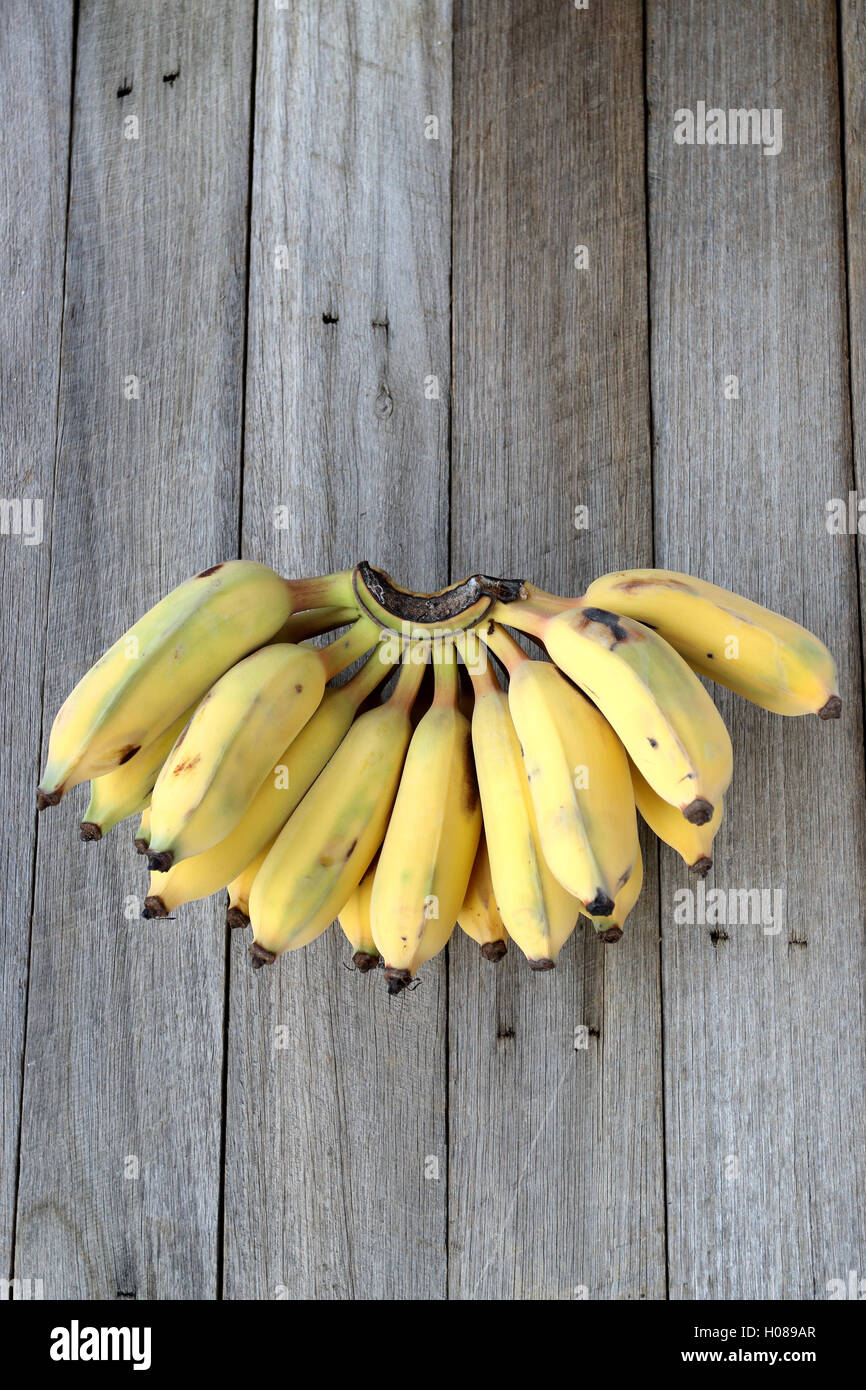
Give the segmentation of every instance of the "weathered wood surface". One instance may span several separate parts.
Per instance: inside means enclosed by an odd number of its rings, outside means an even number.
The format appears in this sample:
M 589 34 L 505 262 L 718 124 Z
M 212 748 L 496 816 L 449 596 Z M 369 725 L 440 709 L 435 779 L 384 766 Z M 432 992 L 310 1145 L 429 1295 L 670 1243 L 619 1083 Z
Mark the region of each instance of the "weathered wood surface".
M 84 789 L 33 827 L 34 757 L 1 760 L 6 804 L 0 1270 L 43 1282 L 45 1297 L 596 1299 L 826 1296 L 827 1281 L 863 1268 L 863 734 L 855 541 L 826 533 L 825 502 L 863 484 L 863 19 L 853 2 L 815 4 L 647 6 L 628 0 L 581 9 L 555 0 L 404 0 L 236 4 L 82 4 L 76 33 L 68 237 L 65 241 L 73 7 L 14 2 L 0 12 L 0 452 L 3 495 L 45 498 L 44 544 L 0 538 L 11 671 L 4 707 L 3 749 L 35 748 L 68 688 L 116 634 L 170 586 L 207 561 L 242 552 L 299 575 L 371 558 L 411 585 L 436 587 L 471 570 L 521 574 L 572 593 L 603 569 L 656 562 L 730 584 L 812 626 L 838 654 L 846 713 L 838 726 L 776 718 L 718 691 L 738 762 L 710 886 L 785 890 L 784 929 L 673 925 L 674 893 L 688 881 L 672 855 L 647 841 L 645 893 L 618 948 L 577 933 L 553 975 L 531 977 L 513 950 L 494 968 L 462 937 L 426 969 L 420 989 L 389 1003 L 380 979 L 353 975 L 337 932 L 254 976 L 241 933 L 227 943 L 217 900 L 153 925 L 123 914 L 147 883 L 123 829 L 101 846 L 76 843 Z M 674 145 L 673 111 L 696 103 L 783 108 L 783 152 Z
M 68 688 L 133 619 L 191 571 L 237 551 L 238 531 L 252 5 L 205 8 L 167 3 L 83 5 L 78 30 L 57 469 L 54 489 L 45 696 L 45 731 Z M 26 1043 L 16 1274 L 42 1278 L 45 1297 L 214 1297 L 217 1290 L 225 939 L 220 904 L 187 909 L 182 923 L 141 923 L 137 911 L 147 880 L 127 826 L 99 845 L 77 843 L 77 820 L 87 802 L 84 788 L 40 819 Z M 138 139 L 125 139 L 125 119 L 138 116 Z M 127 395 L 131 375 L 140 381 L 138 400 Z
M 513 0 L 509 3 L 460 4 L 455 31 L 454 285 L 453 578 L 472 571 L 529 576 L 554 592 L 575 593 L 608 568 L 652 562 L 645 226 L 643 136 L 641 6 L 630 1 L 579 11 L 555 1 Z M 450 948 L 450 1296 L 457 1298 L 663 1298 L 664 1228 L 657 888 L 653 847 L 641 907 L 629 920 L 628 950 L 601 947 L 593 932 L 579 928 L 551 975 L 527 972 L 515 946 L 495 970 L 463 939 Z M 575 529 L 575 507 L 588 506 L 589 529 Z M 575 245 L 587 246 L 588 270 L 575 268 Z
M 4 681 L 0 791 L 4 813 L 4 832 L 0 846 L 0 879 L 4 886 L 4 909 L 0 930 L 0 1016 L 3 1020 L 0 1060 L 0 1270 L 4 1278 L 11 1273 L 26 1007 L 35 828 L 33 780 L 41 727 L 45 613 L 47 602 L 52 481 L 54 468 L 63 288 L 72 48 L 72 4 L 57 4 L 44 14 L 25 0 L 16 0 L 0 9 L 0 265 L 4 268 L 0 302 L 0 484 L 4 500 L 3 536 L 0 542 L 0 584 L 4 621 Z
M 404 583 L 433 589 L 447 583 L 449 346 L 450 5 L 444 0 L 398 0 L 377 6 L 307 0 L 281 12 L 262 5 L 259 15 L 244 491 L 244 551 L 294 575 L 331 570 L 368 556 Z M 433 962 L 420 989 L 390 1001 L 379 977 L 349 973 L 350 950 L 337 930 L 254 977 L 242 938 L 232 942 L 226 1160 L 225 1292 L 228 1297 L 441 1298 L 445 1294 L 447 1181 L 444 962 Z M 425 117 L 438 116 L 439 140 L 425 139 Z M 289 526 L 275 529 L 274 507 L 287 506 Z M 425 378 L 438 378 L 439 400 L 425 396 Z M 278 269 L 279 246 L 288 248 L 288 269 Z M 276 1047 L 279 1026 L 289 1045 Z
M 825 1298 L 828 1281 L 863 1267 L 863 866 L 864 842 L 861 672 L 853 541 L 826 532 L 826 502 L 852 487 L 848 405 L 843 223 L 835 17 L 832 4 L 759 7 L 738 1 L 684 9 L 651 2 L 648 12 L 649 167 L 656 564 L 701 574 L 798 619 L 830 643 L 839 663 L 845 715 L 839 725 L 773 717 L 723 691 L 716 692 L 734 742 L 735 772 L 709 886 L 782 890 L 785 908 L 773 925 L 727 925 L 714 941 L 711 926 L 673 926 L 674 893 L 685 877 L 664 854 L 661 880 L 669 1283 L 671 1298 Z M 674 144 L 673 113 L 700 100 L 719 107 L 782 108 L 783 145 L 775 157 L 754 146 L 718 148 Z M 738 377 L 739 398 L 725 398 L 726 378 Z

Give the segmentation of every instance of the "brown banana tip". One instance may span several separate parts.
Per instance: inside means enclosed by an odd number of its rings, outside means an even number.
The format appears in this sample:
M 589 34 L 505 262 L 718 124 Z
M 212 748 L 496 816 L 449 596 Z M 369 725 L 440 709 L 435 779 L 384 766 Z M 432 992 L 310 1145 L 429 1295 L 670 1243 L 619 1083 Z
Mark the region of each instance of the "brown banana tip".
M 548 958 L 542 958 L 528 961 L 529 967 L 534 971 L 547 971 L 555 968 L 555 961 Z
M 818 717 L 824 720 L 837 719 L 840 717 L 842 704 L 841 699 L 837 694 L 833 694 L 828 699 L 825 704 L 818 712 Z
M 702 878 L 706 878 L 707 875 L 712 866 L 712 859 L 706 856 L 700 856 L 694 863 L 689 866 L 691 872 Z
M 385 978 L 388 988 L 389 995 L 397 995 L 411 983 L 411 975 L 408 969 L 398 969 L 391 967 L 386 967 L 385 972 Z
M 595 898 L 585 907 L 588 914 L 595 916 L 609 916 L 614 910 L 614 903 L 603 890 L 597 889 Z
M 166 851 L 151 853 L 148 848 L 148 866 L 151 871 L 162 872 L 167 872 L 171 867 L 174 861 L 174 856 L 172 851 Z
M 683 815 L 690 823 L 700 826 L 706 824 L 711 820 L 714 809 L 712 804 L 704 798 L 696 798 L 683 809 Z
M 37 788 L 36 804 L 38 811 L 42 811 L 50 807 L 56 806 L 60 801 L 62 797 L 62 789 L 51 792 L 45 792 Z
M 235 906 L 228 909 L 226 915 L 226 926 L 234 930 L 242 930 L 247 928 L 250 924 L 250 917 L 239 908 Z
M 145 904 L 142 913 L 142 917 L 146 919 L 159 918 L 164 918 L 168 916 L 168 910 L 163 901 L 159 896 L 151 895 L 145 898 Z
M 623 935 L 623 929 L 618 926 L 613 926 L 608 928 L 599 934 L 599 940 L 605 944 L 613 944 L 619 941 Z
M 102 829 L 98 824 L 89 822 L 82 822 L 79 827 L 80 839 L 84 842 L 91 842 L 100 840 L 102 837 Z
M 378 966 L 379 958 L 377 954 L 372 954 L 366 951 L 360 950 L 355 952 L 352 958 L 353 964 L 359 972 L 364 973 L 374 969 Z
M 481 953 L 484 958 L 489 961 L 495 963 L 501 960 L 507 952 L 507 945 L 505 941 L 501 940 L 497 940 L 485 943 L 481 947 Z
M 257 970 L 261 968 L 265 965 L 273 964 L 276 959 L 276 953 L 268 950 L 255 941 L 247 948 L 253 969 Z
M 145 855 L 149 852 L 149 842 L 141 838 L 135 838 L 133 842 L 135 848 L 138 854 Z

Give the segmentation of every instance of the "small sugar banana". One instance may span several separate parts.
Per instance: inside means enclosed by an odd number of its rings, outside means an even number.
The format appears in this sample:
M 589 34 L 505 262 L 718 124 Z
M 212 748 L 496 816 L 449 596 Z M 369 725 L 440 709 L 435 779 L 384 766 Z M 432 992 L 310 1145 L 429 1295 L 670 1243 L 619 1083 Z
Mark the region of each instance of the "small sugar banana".
M 480 946 L 482 955 L 491 962 L 499 961 L 506 953 L 508 935 L 495 899 L 486 840 L 482 831 L 475 860 L 464 900 L 458 915 L 458 924 L 465 933 Z
M 372 933 L 370 922 L 370 905 L 374 877 L 378 860 L 374 859 L 360 883 L 339 912 L 338 919 L 340 927 L 353 950 L 352 963 L 357 971 L 363 974 L 378 967 L 380 958 Z
M 722 820 L 724 803 L 720 800 L 714 810 L 711 820 L 702 825 L 695 825 L 686 820 L 679 811 L 661 798 L 649 785 L 631 761 L 630 769 L 637 807 L 643 819 L 657 837 L 679 853 L 690 870 L 704 878 L 712 866 L 712 845 Z

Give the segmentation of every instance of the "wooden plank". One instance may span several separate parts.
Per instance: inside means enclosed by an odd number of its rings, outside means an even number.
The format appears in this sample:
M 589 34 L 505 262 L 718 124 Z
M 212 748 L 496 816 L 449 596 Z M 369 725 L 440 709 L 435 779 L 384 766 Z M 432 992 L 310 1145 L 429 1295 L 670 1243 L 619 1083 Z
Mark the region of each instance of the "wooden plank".
M 629 1 L 581 10 L 559 2 L 461 4 L 455 23 L 453 571 L 526 576 L 557 592 L 579 593 L 596 573 L 625 564 L 652 563 L 648 406 L 641 5 Z M 533 976 L 513 946 L 501 966 L 490 967 L 468 941 L 450 947 L 450 1294 L 456 1298 L 657 1298 L 665 1296 L 657 899 L 654 850 L 648 859 L 645 891 L 621 944 L 605 949 L 581 930 L 549 976 Z M 588 506 L 589 529 L 575 529 L 575 506 Z M 588 249 L 588 270 L 575 267 L 575 246 Z M 576 1046 L 575 1028 L 590 1029 L 586 1049 Z
M 730 586 L 802 622 L 830 644 L 838 660 L 845 711 L 840 725 L 778 718 L 718 690 L 718 704 L 732 730 L 736 768 L 713 870 L 716 888 L 781 890 L 786 898 L 774 926 L 728 924 L 714 940 L 711 926 L 674 926 L 674 892 L 685 880 L 666 855 L 661 863 L 670 1283 L 672 1299 L 826 1298 L 829 1282 L 864 1268 L 863 1148 L 864 960 L 862 893 L 864 818 L 860 659 L 853 548 L 850 538 L 827 534 L 826 500 L 846 496 L 851 483 L 847 382 L 835 11 L 831 4 L 754 6 L 746 0 L 683 9 L 653 2 L 648 9 L 648 65 L 653 409 L 657 435 L 654 469 L 657 563 Z M 782 109 L 782 151 L 769 157 L 757 145 L 717 147 L 674 143 L 674 112 L 702 102 L 723 108 Z
M 438 587 L 447 581 L 449 316 L 450 7 L 446 0 L 395 0 L 375 7 L 343 0 L 325 7 L 304 0 L 287 10 L 261 6 L 258 39 L 243 538 L 245 550 L 294 575 L 345 567 L 366 556 L 414 587 Z M 232 942 L 226 1162 L 225 1293 L 227 1297 L 440 1298 L 445 1290 L 446 1151 L 444 970 L 440 961 L 424 971 L 424 985 L 390 1004 L 381 979 L 346 972 L 347 947 L 336 930 L 254 977 L 240 936 Z M 275 530 L 273 508 L 288 507 L 288 527 Z M 438 116 L 439 139 L 425 139 L 425 119 Z M 425 378 L 438 378 L 439 399 L 425 397 Z
M 4 596 L 6 674 L 2 714 L 2 745 L 9 753 L 0 766 L 0 790 L 6 821 L 0 856 L 5 908 L 0 929 L 0 1012 L 4 1020 L 0 1084 L 0 1269 L 11 1272 L 21 1096 L 35 830 L 32 750 L 39 746 L 50 538 L 50 504 L 54 466 L 62 309 L 72 62 L 72 3 L 58 4 L 42 15 L 25 0 L 17 0 L 0 11 L 0 136 L 4 152 L 0 164 L 0 262 L 4 267 L 3 313 L 0 317 L 0 471 L 4 500 L 3 534 L 0 540 L 0 582 Z
M 858 498 L 866 498 L 866 323 L 863 316 L 866 303 L 866 113 L 862 97 L 866 60 L 866 18 L 861 7 L 849 0 L 842 0 L 840 8 L 840 42 L 843 124 L 843 146 L 845 189 L 845 221 L 847 256 L 847 322 L 849 346 L 854 482 Z M 864 573 L 862 542 L 858 541 L 861 577 Z M 864 606 L 861 586 L 861 621 Z
M 65 693 L 107 645 L 162 594 L 203 565 L 236 553 L 239 492 L 252 7 L 164 3 L 83 7 L 79 24 L 60 412 L 60 448 L 55 492 L 45 702 L 46 730 Z M 147 882 L 127 825 L 101 846 L 78 845 L 76 823 L 87 799 L 75 794 L 40 823 L 26 1056 L 16 1271 L 44 1278 L 44 1297 L 214 1297 L 216 1290 L 225 942 L 220 903 L 187 910 L 175 922 L 142 924 L 135 914 Z

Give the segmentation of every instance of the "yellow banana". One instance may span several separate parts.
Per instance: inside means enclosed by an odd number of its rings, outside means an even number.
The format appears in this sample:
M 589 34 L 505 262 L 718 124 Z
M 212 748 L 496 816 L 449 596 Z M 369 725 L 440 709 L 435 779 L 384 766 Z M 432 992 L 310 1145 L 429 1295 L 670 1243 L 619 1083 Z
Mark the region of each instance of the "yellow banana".
M 286 824 L 255 879 L 250 900 L 250 914 L 255 936 L 249 952 L 255 968 L 273 961 L 280 952 L 304 946 L 321 934 L 333 921 L 363 877 L 383 839 L 396 792 L 411 731 L 409 711 L 425 667 L 408 659 L 402 667 L 395 689 L 385 703 L 361 715 Z
M 143 808 L 134 840 L 134 847 L 139 854 L 146 854 L 149 846 L 150 820 L 150 800 L 148 799 L 147 805 Z
M 193 707 L 186 711 L 153 742 L 139 750 L 133 757 L 114 770 L 92 781 L 90 801 L 80 826 L 80 838 L 84 841 L 98 840 L 120 822 L 149 806 L 151 794 L 161 768 L 179 735 L 193 712 Z
M 196 711 L 162 768 L 152 794 L 149 866 L 164 873 L 175 862 L 207 850 L 226 836 L 244 813 L 283 749 L 293 740 L 319 706 L 327 680 L 376 643 L 379 632 L 369 619 L 360 619 L 348 634 L 322 649 L 285 643 L 265 646 L 233 667 L 216 683 Z
M 357 887 L 339 912 L 338 921 L 344 935 L 353 949 L 353 965 L 361 974 L 377 968 L 380 957 L 372 935 L 370 923 L 370 903 L 377 862 L 375 859 Z
M 507 932 L 495 899 L 485 836 L 482 831 L 475 860 L 464 900 L 458 915 L 458 923 L 463 931 L 480 946 L 482 955 L 491 962 L 499 961 L 507 952 Z
M 655 628 L 700 674 L 727 687 L 764 708 L 785 715 L 816 713 L 823 719 L 839 717 L 841 709 L 835 665 L 829 651 L 811 632 L 794 622 L 728 590 L 685 574 L 655 569 L 641 569 L 608 574 L 591 583 L 583 601 L 610 608 Z
M 38 809 L 57 804 L 65 792 L 82 781 L 108 773 L 156 739 L 186 709 L 195 703 L 229 667 L 269 639 L 295 608 L 292 586 L 267 567 L 250 561 L 231 561 L 201 572 L 161 600 L 102 656 L 70 693 L 57 715 L 50 734 L 47 764 L 38 791 Z
M 724 803 L 720 800 L 714 810 L 711 820 L 700 826 L 691 823 L 652 789 L 631 761 L 630 769 L 637 806 L 643 819 L 658 838 L 678 852 L 690 870 L 704 878 L 712 866 L 712 845 L 722 820 Z
M 385 963 L 385 976 L 390 994 L 396 994 L 409 983 L 420 966 L 444 948 L 453 930 L 468 885 L 481 831 L 481 816 L 472 760 L 470 723 L 457 707 L 458 677 L 454 646 L 447 642 L 434 655 L 435 690 L 432 703 L 412 734 L 395 802 L 380 853 L 372 890 L 370 917 L 373 939 Z
M 609 916 L 597 917 L 584 913 L 593 923 L 599 940 L 610 945 L 621 939 L 626 918 L 637 902 L 643 884 L 643 868 L 642 857 L 639 850 L 630 878 L 622 887 L 617 895 L 613 911 Z
M 472 741 L 495 899 L 508 932 L 526 956 L 533 970 L 546 970 L 553 967 L 562 946 L 577 924 L 578 904 L 553 875 L 544 858 L 520 744 L 508 708 L 508 699 L 494 678 L 484 657 L 484 650 L 472 652 L 469 641 L 458 639 L 474 684 L 475 700 L 472 721 Z
M 252 861 L 265 845 L 271 843 L 343 740 L 364 700 L 372 693 L 390 670 L 390 663 L 381 659 L 384 650 L 378 646 L 364 665 L 344 686 L 327 689 L 318 710 L 283 752 L 241 818 L 226 837 L 204 852 L 173 864 L 167 872 L 152 872 L 144 916 L 165 917 L 181 904 L 206 897 L 222 889 Z
M 544 858 L 557 879 L 591 916 L 609 916 L 617 893 L 631 874 L 638 852 L 637 821 L 626 753 L 613 729 L 584 695 L 572 686 L 550 662 L 530 659 L 511 637 L 493 622 L 477 630 L 509 671 L 508 705 L 523 752 Z
M 226 918 L 226 926 L 232 929 L 245 929 L 249 924 L 249 898 L 253 883 L 274 841 L 270 841 L 259 852 L 247 867 L 227 885 L 228 899 Z
M 729 784 L 732 771 L 732 751 L 729 733 L 708 692 L 681 656 L 655 632 L 636 621 L 583 603 L 561 610 L 553 602 L 536 597 L 524 602 L 494 606 L 491 615 L 542 639 L 553 661 L 591 698 L 614 729 L 644 777 L 663 799 L 678 807 L 687 819 L 701 825 L 710 819 Z

